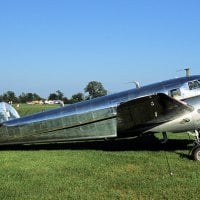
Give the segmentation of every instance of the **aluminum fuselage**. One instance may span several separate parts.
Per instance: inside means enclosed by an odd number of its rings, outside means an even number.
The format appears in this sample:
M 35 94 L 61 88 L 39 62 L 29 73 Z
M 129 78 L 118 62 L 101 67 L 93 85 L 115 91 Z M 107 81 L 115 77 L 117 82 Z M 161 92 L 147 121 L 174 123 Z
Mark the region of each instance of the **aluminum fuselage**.
M 128 134 L 123 136 L 123 132 L 127 130 L 119 130 L 117 118 L 117 109 L 120 104 L 145 96 L 161 93 L 168 95 L 170 95 L 170 91 L 179 88 L 181 93 L 177 99 L 185 102 L 194 107 L 194 111 L 193 112 L 157 126 L 142 130 L 143 133 L 150 132 L 164 132 L 162 131 L 178 132 L 191 131 L 200 128 L 200 87 L 190 91 L 187 83 L 196 80 L 200 80 L 200 76 L 189 76 L 191 77 L 186 77 L 174 79 L 153 84 L 139 88 L 129 90 L 101 97 L 51 110 L 39 113 L 4 122 L 0 125 L 0 144 L 13 144 L 24 143 L 51 142 L 74 141 L 92 139 L 114 138 L 121 137 L 128 137 L 138 135 L 140 131 L 134 129 Z M 186 123 L 181 123 L 185 120 Z

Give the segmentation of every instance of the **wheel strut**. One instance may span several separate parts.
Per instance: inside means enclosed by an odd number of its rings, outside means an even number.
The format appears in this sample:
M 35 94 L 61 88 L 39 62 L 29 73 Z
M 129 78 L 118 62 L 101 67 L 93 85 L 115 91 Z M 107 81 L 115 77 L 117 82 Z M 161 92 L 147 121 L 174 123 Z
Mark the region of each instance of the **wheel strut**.
M 160 142 L 163 144 L 165 144 L 168 140 L 167 133 L 166 132 L 162 132 L 163 138 L 164 139 Z

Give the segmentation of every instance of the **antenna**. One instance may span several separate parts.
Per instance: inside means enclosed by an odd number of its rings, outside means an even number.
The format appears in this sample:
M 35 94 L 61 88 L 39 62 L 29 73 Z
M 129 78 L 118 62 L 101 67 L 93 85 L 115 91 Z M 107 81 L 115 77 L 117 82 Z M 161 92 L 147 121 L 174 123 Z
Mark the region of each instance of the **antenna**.
M 186 72 L 186 77 L 190 77 L 190 68 L 189 67 L 183 70 L 187 71 Z
M 132 81 L 127 83 L 134 83 L 136 87 L 136 88 L 140 88 L 141 87 L 139 82 L 135 81 Z
M 185 71 L 186 73 L 186 77 L 190 77 L 190 68 L 188 66 L 187 68 L 178 70 L 175 72 L 180 72 Z

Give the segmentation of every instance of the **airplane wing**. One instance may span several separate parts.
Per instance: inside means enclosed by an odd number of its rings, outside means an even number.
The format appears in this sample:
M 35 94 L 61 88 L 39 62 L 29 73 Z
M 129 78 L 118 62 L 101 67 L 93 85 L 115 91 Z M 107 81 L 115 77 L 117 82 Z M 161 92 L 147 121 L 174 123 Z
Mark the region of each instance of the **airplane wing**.
M 158 93 L 158 94 L 147 96 L 142 97 L 123 103 L 118 106 L 117 111 L 117 118 L 118 130 L 121 131 L 135 129 L 133 130 L 140 129 L 144 129 L 151 126 L 155 126 L 182 116 L 182 115 L 193 111 L 193 107 L 190 106 L 182 102 L 170 97 L 167 95 L 162 93 Z

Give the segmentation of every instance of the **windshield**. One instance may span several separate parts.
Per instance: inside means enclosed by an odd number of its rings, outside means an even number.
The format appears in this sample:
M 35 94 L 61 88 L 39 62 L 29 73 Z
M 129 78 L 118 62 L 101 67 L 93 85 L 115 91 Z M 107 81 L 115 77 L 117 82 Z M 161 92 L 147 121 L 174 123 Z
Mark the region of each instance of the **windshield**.
M 198 80 L 194 80 L 196 81 L 192 81 L 188 82 L 188 85 L 190 90 L 199 89 L 200 87 L 200 81 Z

